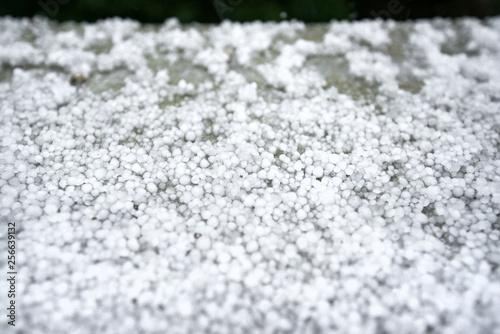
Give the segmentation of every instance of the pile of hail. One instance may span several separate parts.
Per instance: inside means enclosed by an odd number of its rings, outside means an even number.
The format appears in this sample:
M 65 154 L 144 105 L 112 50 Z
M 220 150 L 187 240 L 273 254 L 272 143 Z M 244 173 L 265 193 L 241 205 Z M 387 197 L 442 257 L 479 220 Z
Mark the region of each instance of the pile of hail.
M 3 222 L 17 222 L 20 318 L 16 329 L 38 333 L 494 333 L 500 328 L 500 153 L 500 18 L 419 21 L 407 23 L 380 20 L 309 25 L 297 22 L 202 25 L 182 25 L 172 18 L 161 25 L 143 25 L 131 20 L 112 19 L 91 24 L 55 23 L 47 20 L 1 18 L 0 23 L 0 215 Z M 2 319 L 0 331 L 8 326 Z

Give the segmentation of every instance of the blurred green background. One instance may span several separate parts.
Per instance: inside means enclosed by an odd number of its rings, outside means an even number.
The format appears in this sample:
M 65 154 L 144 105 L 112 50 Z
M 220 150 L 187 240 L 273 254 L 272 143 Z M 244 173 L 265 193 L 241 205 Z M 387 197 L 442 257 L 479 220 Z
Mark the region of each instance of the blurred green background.
M 0 6 L 0 16 L 10 15 L 15 17 L 26 16 L 30 17 L 36 14 L 43 15 L 59 21 L 73 20 L 80 21 L 93 21 L 104 18 L 117 16 L 131 18 L 144 22 L 161 22 L 170 17 L 176 17 L 182 22 L 216 23 L 224 19 L 236 21 L 270 20 L 275 21 L 295 19 L 307 22 L 323 22 L 335 19 L 348 19 L 352 20 L 379 17 L 402 20 L 440 16 L 447 17 L 473 16 L 478 17 L 500 15 L 500 0 L 372 0 L 364 1 L 356 0 L 204 0 L 112 0 L 108 1 L 96 0 L 12 0 L 3 2 Z

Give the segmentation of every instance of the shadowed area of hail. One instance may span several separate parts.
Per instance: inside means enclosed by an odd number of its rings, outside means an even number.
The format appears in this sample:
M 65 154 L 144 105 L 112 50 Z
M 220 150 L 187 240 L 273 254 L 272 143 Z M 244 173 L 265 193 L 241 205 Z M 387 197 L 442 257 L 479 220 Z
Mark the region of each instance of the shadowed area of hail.
M 28 20 L 1 18 L 0 23 L 0 218 L 18 223 L 19 330 L 34 333 L 492 333 L 499 328 L 500 290 L 500 154 L 500 19 L 440 19 L 403 23 L 388 21 L 340 22 L 310 26 L 297 22 L 202 25 L 181 25 L 173 18 L 160 25 L 142 25 L 131 20 L 112 19 L 92 24 L 59 24 L 40 19 Z

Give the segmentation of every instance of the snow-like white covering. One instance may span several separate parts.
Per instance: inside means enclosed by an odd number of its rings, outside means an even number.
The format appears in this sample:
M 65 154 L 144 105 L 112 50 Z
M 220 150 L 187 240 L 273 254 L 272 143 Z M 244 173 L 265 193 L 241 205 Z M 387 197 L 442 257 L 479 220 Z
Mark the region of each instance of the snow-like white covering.
M 310 26 L 297 22 L 181 26 L 173 19 L 160 26 L 144 26 L 132 21 L 116 19 L 90 24 L 56 24 L 48 21 L 1 18 L 0 23 L 0 217 L 3 222 L 14 221 L 18 224 L 19 317 L 16 328 L 29 333 L 495 333 L 500 329 L 500 229 L 500 19 L 433 20 L 399 24 L 391 21 L 339 22 Z M 6 242 L 1 241 L 0 250 L 6 255 Z M 4 318 L 0 331 L 8 329 Z M 6 256 L 0 262 L 5 269 Z

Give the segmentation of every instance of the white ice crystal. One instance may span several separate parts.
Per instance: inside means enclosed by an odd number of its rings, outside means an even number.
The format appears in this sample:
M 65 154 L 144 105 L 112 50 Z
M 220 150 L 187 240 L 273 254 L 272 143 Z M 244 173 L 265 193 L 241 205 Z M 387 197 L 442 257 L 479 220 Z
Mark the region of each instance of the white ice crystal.
M 15 221 L 18 227 L 19 331 L 34 333 L 490 333 L 499 329 L 500 287 L 500 153 L 500 19 L 423 20 L 406 24 L 379 20 L 308 25 L 298 22 L 197 25 L 183 26 L 174 18 L 157 27 L 145 26 L 130 20 L 112 19 L 90 24 L 57 24 L 38 18 L 33 20 L 4 18 L 0 20 L 0 215 L 3 222 Z M 74 74 L 86 79 L 71 83 Z

